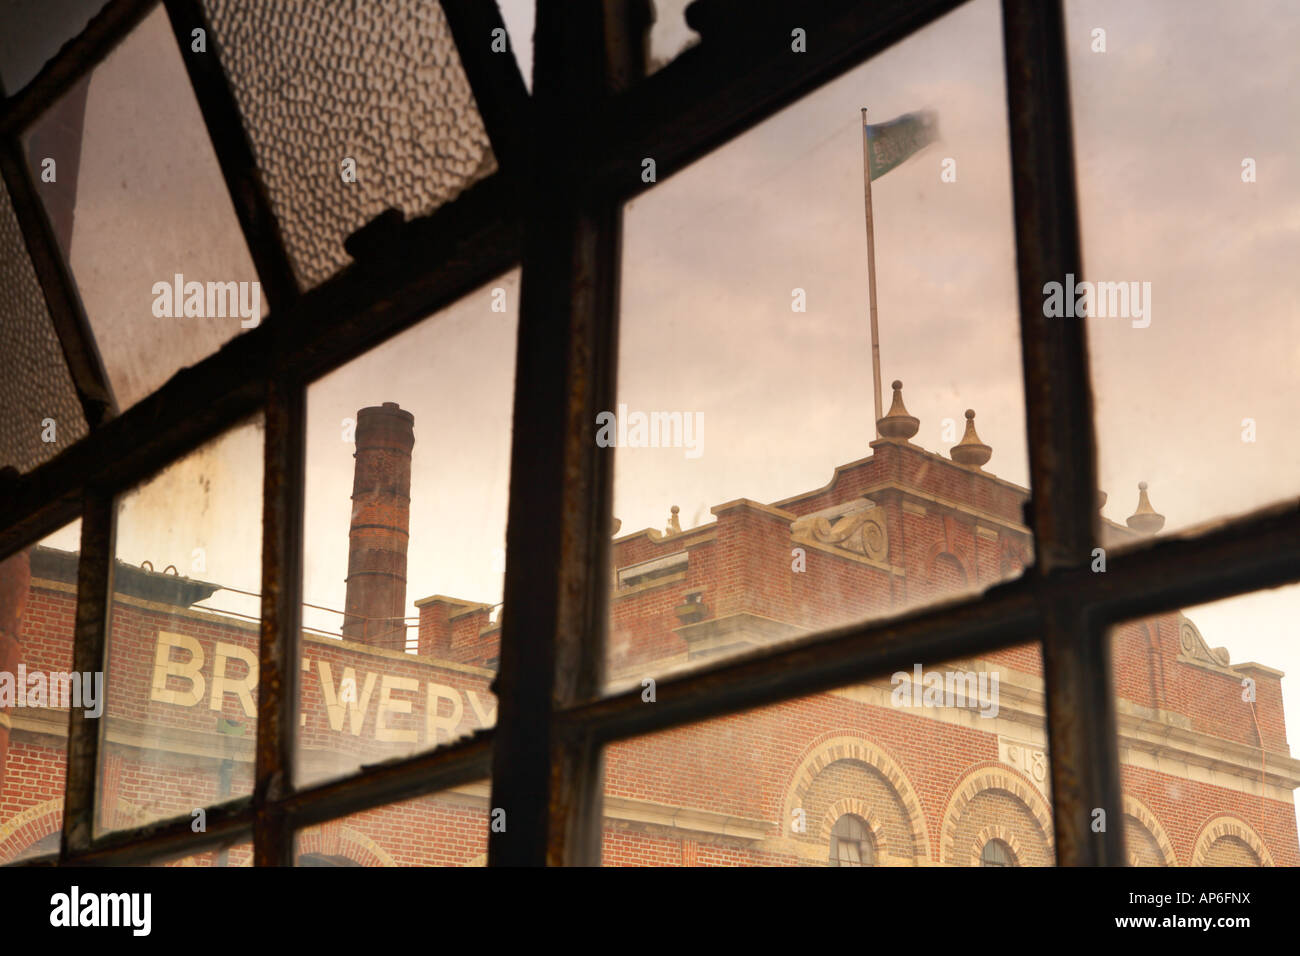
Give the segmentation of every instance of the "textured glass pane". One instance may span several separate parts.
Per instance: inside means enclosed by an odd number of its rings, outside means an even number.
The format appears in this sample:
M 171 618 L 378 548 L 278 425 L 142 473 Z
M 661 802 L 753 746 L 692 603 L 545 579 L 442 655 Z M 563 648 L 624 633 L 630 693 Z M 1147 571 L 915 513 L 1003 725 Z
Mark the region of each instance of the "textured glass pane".
M 66 229 L 71 229 L 68 261 L 120 411 L 156 390 L 182 368 L 199 362 L 244 330 L 257 325 L 268 309 L 164 9 L 160 5 L 90 74 L 88 88 L 76 87 L 38 121 L 27 143 L 32 173 L 60 241 L 67 246 Z M 85 98 L 84 124 L 79 110 L 78 98 Z
M 386 0 L 346 3 L 312 0 L 252 4 L 230 0 L 205 0 L 217 47 L 237 99 L 297 276 L 304 286 L 314 286 L 349 262 L 342 240 L 389 206 L 412 217 L 430 212 L 497 167 L 440 4 Z M 354 161 L 355 181 L 345 181 L 344 160 Z
M 1055 863 L 1041 655 L 1032 643 L 991 653 L 979 659 L 913 666 L 882 678 L 613 744 L 605 750 L 603 864 L 633 866 L 979 866 L 985 848 L 995 840 L 1007 845 L 1012 866 L 1049 866 Z
M 513 271 L 312 384 L 307 391 L 307 470 L 299 745 L 296 783 L 304 785 L 456 740 L 495 722 L 497 702 L 490 686 L 496 671 L 499 646 L 519 278 Z
M 169 466 L 119 498 L 106 668 L 107 701 L 101 747 L 97 831 L 122 829 L 174 817 L 198 818 L 206 807 L 248 794 L 252 789 L 254 744 L 257 724 L 261 520 L 264 431 L 260 415 L 232 429 Z
M 78 705 L 93 713 L 93 701 L 72 698 L 73 684 L 63 679 L 72 669 L 80 520 L 0 563 L 0 823 L 0 864 L 58 853 L 62 825 L 69 706 Z M 85 680 L 79 680 L 78 692 L 86 688 Z M 89 689 L 96 691 L 93 674 Z
M 596 444 L 616 449 L 608 676 L 616 688 L 819 630 L 983 590 L 1020 574 L 1033 555 L 1022 507 L 1029 497 L 999 7 L 993 0 L 977 0 L 937 20 L 878 57 L 814 92 L 629 203 L 625 215 L 617 404 L 592 423 Z M 866 102 L 870 126 L 908 117 L 891 128 L 906 160 L 874 178 L 871 187 L 883 407 L 877 432 L 873 378 L 861 107 Z
M 49 459 L 87 433 L 84 415 L 56 335 L 6 187 L 0 182 L 0 422 L 0 467 L 11 466 L 25 472 Z
M 1296 646 L 1294 623 L 1300 613 L 1300 584 L 1122 623 L 1112 628 L 1112 667 L 1117 705 L 1126 846 L 1131 866 L 1300 866 L 1294 791 L 1300 784 L 1300 762 L 1292 757 L 1285 718 L 1300 719 L 1300 651 Z
M 489 815 L 490 781 L 483 781 L 342 817 L 298 832 L 295 841 L 295 865 L 305 867 L 352 867 L 485 866 L 489 823 L 499 827 L 509 824 L 500 810 Z
M 1110 495 L 1105 514 L 1117 524 L 1116 540 L 1174 532 L 1295 496 L 1300 482 L 1300 188 L 1295 162 L 1300 153 L 1300 18 L 1288 0 L 1181 2 L 1177 0 L 1069 0 L 1065 6 L 1084 271 L 1071 297 L 1061 276 L 1063 322 L 1085 310 L 1095 405 L 1100 487 Z

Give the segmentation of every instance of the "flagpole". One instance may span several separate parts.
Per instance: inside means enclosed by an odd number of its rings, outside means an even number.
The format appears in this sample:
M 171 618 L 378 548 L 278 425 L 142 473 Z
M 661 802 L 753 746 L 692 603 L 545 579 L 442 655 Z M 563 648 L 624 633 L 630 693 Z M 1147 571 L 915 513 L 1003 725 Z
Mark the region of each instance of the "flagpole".
M 865 205 L 869 285 L 869 305 L 875 412 L 875 437 L 880 438 L 878 422 L 883 417 L 879 338 L 875 273 L 874 240 L 869 145 L 867 127 L 867 108 L 863 107 L 861 111 L 863 138 Z

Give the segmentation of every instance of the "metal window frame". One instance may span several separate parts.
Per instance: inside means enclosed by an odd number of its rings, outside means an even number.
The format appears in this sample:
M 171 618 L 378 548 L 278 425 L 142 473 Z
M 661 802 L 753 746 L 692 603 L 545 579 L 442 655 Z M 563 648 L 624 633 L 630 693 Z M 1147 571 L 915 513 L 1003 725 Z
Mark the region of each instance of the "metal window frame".
M 270 317 L 121 414 L 91 421 L 91 434 L 49 462 L 9 482 L 0 510 L 0 559 L 82 517 L 73 667 L 99 671 L 104 660 L 117 495 L 256 411 L 266 418 L 259 699 L 254 793 L 209 810 L 206 833 L 194 834 L 188 817 L 94 836 L 99 726 L 75 711 L 70 715 L 64 831 L 59 854 L 34 864 L 132 864 L 253 841 L 256 865 L 290 864 L 295 829 L 491 776 L 493 805 L 508 808 L 509 833 L 488 835 L 492 865 L 598 863 L 602 748 L 616 741 L 859 681 L 899 668 L 1040 640 L 1044 657 L 1057 862 L 1066 865 L 1126 865 L 1120 828 L 1091 833 L 1091 808 L 1121 813 L 1107 627 L 1115 622 L 1300 580 L 1300 501 L 1288 501 L 1190 535 L 1152 540 L 1110 557 L 1105 576 L 1087 570 L 1097 540 L 1095 452 L 1086 340 L 1081 321 L 1044 320 L 1039 291 L 1046 280 L 1081 269 L 1062 0 L 1002 0 L 1023 360 L 1036 563 L 1021 578 L 966 599 L 818 634 L 659 682 L 655 707 L 645 707 L 637 691 L 601 698 L 613 460 L 591 442 L 590 422 L 614 401 L 622 203 L 643 191 L 640 160 L 652 155 L 663 178 L 961 4 L 956 0 L 888 0 L 868 5 L 836 0 L 799 13 L 810 49 L 797 57 L 711 36 L 644 80 L 648 0 L 538 0 L 533 97 L 528 97 L 512 58 L 490 55 L 485 34 L 502 23 L 493 3 L 441 0 L 501 168 L 433 214 L 401 225 L 382 218 L 348 240 L 355 264 L 310 291 L 298 290 L 219 59 L 186 65 L 253 259 L 273 305 Z M 462 741 L 318 786 L 294 789 L 307 384 L 518 264 L 523 268 L 512 446 L 507 562 L 497 725 Z M 0 135 L 9 145 L 136 26 L 158 0 L 112 0 L 26 87 L 0 102 Z M 53 315 L 68 329 L 82 329 L 74 284 L 35 215 L 22 222 Z M 704 12 L 742 17 L 741 39 L 788 28 L 777 1 L 702 0 Z M 82 396 L 97 398 L 94 342 L 64 339 Z M 178 40 L 203 13 L 196 0 L 166 0 Z M 14 161 L 2 166 L 12 194 L 24 195 Z

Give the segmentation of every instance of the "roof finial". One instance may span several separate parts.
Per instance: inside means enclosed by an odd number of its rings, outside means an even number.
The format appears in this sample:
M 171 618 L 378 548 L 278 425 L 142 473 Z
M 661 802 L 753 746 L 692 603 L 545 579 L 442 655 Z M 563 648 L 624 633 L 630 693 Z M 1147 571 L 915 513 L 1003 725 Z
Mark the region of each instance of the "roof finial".
M 992 451 L 991 446 L 982 443 L 976 433 L 974 424 L 975 412 L 967 408 L 965 415 L 967 421 L 964 435 L 961 441 L 950 450 L 950 456 L 952 460 L 961 464 L 979 467 L 986 463 L 991 457 Z
M 916 434 L 919 429 L 919 419 L 910 415 L 905 408 L 901 392 L 902 384 L 901 380 L 894 380 L 892 384 L 893 396 L 891 407 L 885 417 L 879 420 L 877 427 L 880 436 L 886 438 L 894 438 L 909 439 Z
M 669 525 L 665 529 L 665 535 L 679 534 L 682 530 L 679 521 L 678 515 L 680 508 L 676 505 L 672 505 L 670 511 Z
M 1135 513 L 1127 518 L 1128 527 L 1143 534 L 1153 534 L 1162 529 L 1166 517 L 1154 511 L 1147 493 L 1148 483 L 1142 480 L 1138 485 L 1140 494 L 1138 505 Z

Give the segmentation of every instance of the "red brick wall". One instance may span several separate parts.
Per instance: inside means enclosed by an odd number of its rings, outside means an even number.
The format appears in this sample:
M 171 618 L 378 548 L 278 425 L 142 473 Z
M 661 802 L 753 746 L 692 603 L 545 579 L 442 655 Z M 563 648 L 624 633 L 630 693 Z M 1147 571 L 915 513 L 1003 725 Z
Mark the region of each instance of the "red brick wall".
M 611 602 L 610 665 L 654 675 L 665 662 L 682 664 L 689 650 L 676 609 L 701 589 L 704 621 L 742 612 L 805 630 L 883 615 L 1012 576 L 1030 556 L 1028 538 L 1018 529 L 1025 492 L 907 445 L 883 441 L 873 457 L 841 469 L 831 487 L 772 507 L 741 501 L 715 508 L 716 522 L 662 539 L 632 533 L 613 544 L 615 569 L 686 549 L 686 568 L 654 585 L 615 591 Z M 823 744 L 839 736 L 867 742 L 900 772 L 926 824 L 928 844 L 911 850 L 933 861 L 944 857 L 943 816 L 971 773 L 984 767 L 1020 781 L 1020 773 L 1002 762 L 994 722 L 946 723 L 928 712 L 875 705 L 841 695 L 821 694 L 617 744 L 606 752 L 606 794 L 671 815 L 673 811 L 745 821 L 748 837 L 610 816 L 605 822 L 604 861 L 613 864 L 711 865 L 816 863 L 825 857 L 821 815 L 851 792 L 873 801 L 893 854 L 908 855 L 902 795 L 888 798 L 880 771 L 845 756 L 830 763 L 807 794 L 810 833 L 795 837 L 785 816 L 801 764 Z M 338 772 L 430 746 L 425 712 L 430 682 L 455 689 L 464 706 L 454 729 L 439 734 L 438 744 L 481 724 L 466 695 L 473 692 L 486 709 L 495 705 L 488 688 L 500 636 L 485 607 L 447 599 L 420 602 L 420 657 L 327 640 L 303 639 L 301 745 L 314 773 Z M 256 629 L 247 623 L 122 599 L 114 603 L 109 656 L 109 729 L 228 746 L 236 755 L 230 791 L 248 792 L 254 727 L 233 694 L 211 709 L 214 648 L 219 640 L 256 653 Z M 1116 694 L 1131 705 L 1183 714 L 1194 730 L 1240 744 L 1287 752 L 1278 677 L 1255 671 L 1257 702 L 1242 702 L 1240 676 L 1179 661 L 1181 620 L 1173 614 L 1117 628 L 1114 649 Z M 303 852 L 343 852 L 407 863 L 463 864 L 485 853 L 488 806 L 462 795 L 443 795 L 370 811 L 303 836 Z M 1300 864 L 1293 805 L 1125 765 L 1125 787 L 1151 809 L 1185 864 L 1206 821 L 1227 811 L 1256 829 L 1278 863 Z M 153 818 L 185 813 L 217 799 L 219 756 L 110 743 L 105 749 L 105 806 Z M 888 480 L 912 489 L 872 492 L 889 532 L 888 563 L 903 572 L 806 547 L 804 572 L 793 571 L 790 518 L 849 500 Z M 62 794 L 62 740 L 26 732 L 16 735 L 0 802 L 0 823 Z M 56 671 L 69 668 L 74 594 L 37 581 L 31 592 L 23 651 L 29 666 Z M 158 632 L 189 634 L 202 647 L 207 694 L 190 708 L 150 699 Z M 990 820 L 1018 831 L 1024 862 L 1046 862 L 1046 842 L 1033 813 L 1001 790 L 988 790 L 971 800 L 958 831 L 958 856 Z M 383 675 L 415 681 L 419 691 L 396 690 L 393 700 L 410 702 L 411 713 L 390 715 L 389 728 L 417 732 L 415 743 L 375 740 Z M 351 666 L 360 699 L 369 674 L 377 675 L 356 735 L 346 706 L 341 730 L 331 726 L 326 707 Z M 989 664 L 1034 676 L 1043 672 L 1036 644 L 988 654 Z M 246 724 L 242 741 L 217 738 L 218 715 Z M 30 829 L 0 844 L 0 860 L 43 835 Z M 968 503 L 984 517 L 948 508 L 924 495 Z M 959 663 L 921 662 L 929 669 L 969 668 Z M 332 694 L 322 686 L 321 663 L 329 666 Z M 106 826 L 140 822 L 109 815 Z M 453 704 L 443 700 L 437 714 L 450 718 Z M 369 839 L 388 856 L 364 849 Z

